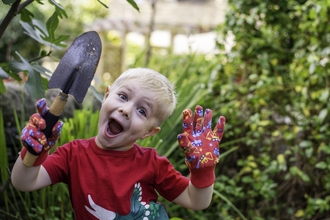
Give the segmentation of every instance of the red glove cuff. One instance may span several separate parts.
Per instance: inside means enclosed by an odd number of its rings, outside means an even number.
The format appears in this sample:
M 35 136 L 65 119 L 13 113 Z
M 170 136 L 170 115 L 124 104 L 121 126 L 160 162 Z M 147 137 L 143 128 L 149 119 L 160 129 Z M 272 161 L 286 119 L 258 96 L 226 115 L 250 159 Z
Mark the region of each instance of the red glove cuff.
M 190 169 L 190 178 L 191 182 L 195 187 L 200 188 L 205 188 L 211 186 L 215 181 L 215 176 L 214 169 L 215 171 L 215 166 L 210 166 L 212 167 L 207 167 L 199 169 Z
M 38 155 L 35 161 L 32 166 L 38 166 L 42 164 L 46 159 L 48 156 L 49 152 L 48 150 L 44 150 L 39 154 L 41 155 Z M 23 147 L 20 154 L 22 160 L 24 161 L 24 159 L 27 153 L 28 152 L 26 147 Z M 23 163 L 24 165 L 24 162 Z

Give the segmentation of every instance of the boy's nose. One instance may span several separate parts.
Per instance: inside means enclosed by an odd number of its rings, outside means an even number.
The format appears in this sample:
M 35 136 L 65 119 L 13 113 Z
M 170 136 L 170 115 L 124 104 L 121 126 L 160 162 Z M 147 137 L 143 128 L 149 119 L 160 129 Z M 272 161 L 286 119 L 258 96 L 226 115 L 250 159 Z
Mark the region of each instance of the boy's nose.
M 120 114 L 121 114 L 125 117 L 127 118 L 125 119 L 129 119 L 130 117 L 129 111 L 123 108 L 119 108 L 118 110 Z

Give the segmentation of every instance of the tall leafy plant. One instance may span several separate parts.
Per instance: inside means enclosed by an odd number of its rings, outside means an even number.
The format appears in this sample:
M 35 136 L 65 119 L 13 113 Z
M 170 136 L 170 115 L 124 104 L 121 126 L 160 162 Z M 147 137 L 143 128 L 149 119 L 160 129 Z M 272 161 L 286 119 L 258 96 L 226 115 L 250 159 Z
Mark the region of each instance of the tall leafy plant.
M 233 141 L 245 138 L 245 142 L 237 143 L 238 151 L 231 155 L 221 164 L 223 168 L 219 177 L 223 183 L 215 186 L 219 191 L 223 192 L 248 219 L 324 219 L 329 218 L 329 166 L 328 156 L 330 147 L 329 138 L 329 58 L 329 27 L 326 23 L 329 14 L 330 4 L 326 1 L 252 1 L 230 0 L 225 23 L 218 28 L 223 40 L 230 35 L 235 37 L 235 43 L 231 51 L 218 56 L 219 66 L 217 73 L 218 80 L 214 87 L 213 94 L 221 105 L 222 114 L 227 115 L 226 138 Z M 219 211 L 225 215 L 230 209 L 227 204 L 219 204 Z M 224 46 L 223 42 L 218 42 L 220 49 Z M 229 212 L 229 215 L 237 216 L 234 212 Z

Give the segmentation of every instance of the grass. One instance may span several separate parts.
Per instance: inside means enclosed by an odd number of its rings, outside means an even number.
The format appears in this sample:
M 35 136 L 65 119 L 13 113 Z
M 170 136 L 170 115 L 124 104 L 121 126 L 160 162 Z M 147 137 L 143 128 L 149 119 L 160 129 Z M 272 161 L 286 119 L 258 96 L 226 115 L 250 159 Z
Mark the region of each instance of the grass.
M 0 202 L 4 204 L 5 210 L 8 210 L 9 206 L 8 196 L 8 192 L 3 189 L 7 187 L 8 182 L 5 182 L 8 180 L 9 174 L 7 170 L 8 164 L 8 160 L 6 144 L 5 138 L 4 127 L 4 123 L 2 110 L 0 107 L 0 170 L 1 184 L 4 184 L 1 190 L 4 190 L 0 192 L 2 196 Z

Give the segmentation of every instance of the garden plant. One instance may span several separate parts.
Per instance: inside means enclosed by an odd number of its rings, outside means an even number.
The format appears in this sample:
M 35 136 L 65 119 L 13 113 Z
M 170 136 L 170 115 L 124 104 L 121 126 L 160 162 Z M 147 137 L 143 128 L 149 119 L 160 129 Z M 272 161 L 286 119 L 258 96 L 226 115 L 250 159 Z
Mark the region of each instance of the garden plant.
M 181 133 L 181 111 L 185 108 L 191 108 L 197 104 L 213 109 L 213 115 L 224 115 L 227 119 L 224 137 L 220 146 L 221 158 L 216 170 L 216 179 L 212 203 L 208 209 L 201 211 L 193 211 L 181 208 L 175 204 L 161 200 L 166 205 L 168 213 L 173 220 L 186 219 L 209 220 L 210 219 L 241 220 L 308 220 L 312 219 L 321 220 L 330 218 L 330 130 L 329 125 L 330 113 L 330 75 L 329 70 L 330 38 L 328 20 L 330 13 L 330 2 L 318 0 L 274 0 L 258 1 L 228 0 L 228 6 L 225 22 L 219 25 L 216 31 L 219 36 L 217 44 L 220 53 L 210 56 L 193 54 L 183 55 L 160 55 L 154 50 L 148 66 L 166 75 L 176 85 L 179 103 L 174 114 L 164 122 L 162 131 L 157 135 L 140 143 L 145 146 L 154 146 L 161 155 L 167 156 L 177 169 L 184 174 L 189 174 L 184 162 L 184 156 L 177 143 L 176 135 Z M 9 219 L 71 219 L 73 215 L 66 186 L 60 184 L 30 193 L 17 192 L 10 184 L 0 193 L 0 218 Z M 90 102 L 80 110 L 76 110 L 73 118 L 64 119 L 64 125 L 58 146 L 74 138 L 83 138 L 95 135 L 98 113 L 92 110 Z M 3 121 L 0 108 L 0 143 L 1 185 L 8 179 L 8 163 Z M 15 77 L 14 71 L 10 72 L 10 67 L 20 63 L 24 64 L 17 67 L 33 66 L 29 70 L 34 70 L 38 62 L 30 62 L 31 57 L 25 58 L 21 57 L 19 63 L 1 62 L 1 66 L 11 77 Z M 14 115 L 18 134 L 25 123 L 19 115 Z M 141 66 L 143 51 L 136 51 L 137 57 L 131 67 Z M 225 50 L 227 36 L 234 36 L 234 44 L 230 50 Z M 16 146 L 17 153 L 21 146 Z

